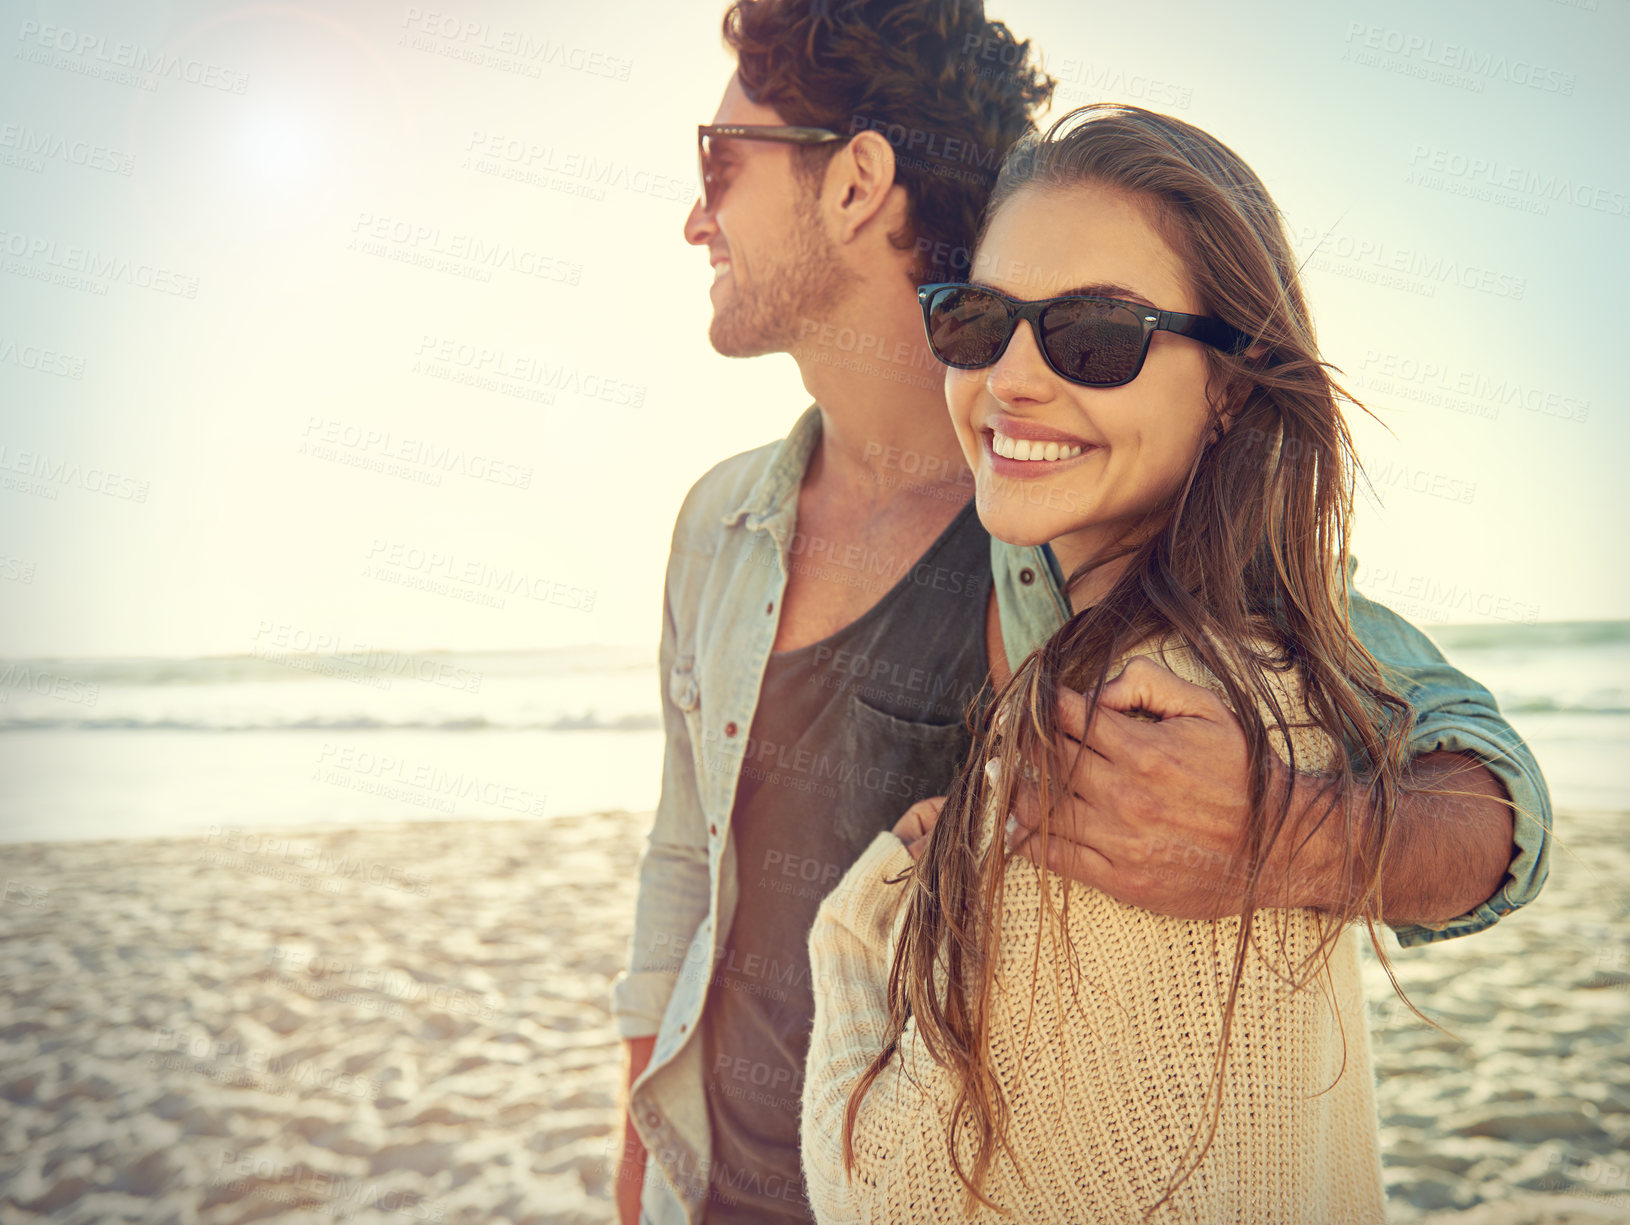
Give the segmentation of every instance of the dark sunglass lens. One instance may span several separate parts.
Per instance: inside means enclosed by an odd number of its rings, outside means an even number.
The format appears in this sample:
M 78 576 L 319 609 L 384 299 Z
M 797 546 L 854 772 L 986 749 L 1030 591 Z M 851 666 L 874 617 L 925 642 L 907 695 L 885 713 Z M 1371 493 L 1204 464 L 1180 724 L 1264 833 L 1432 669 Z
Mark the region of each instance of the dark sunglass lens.
M 1049 307 L 1042 316 L 1043 347 L 1056 368 L 1066 377 L 1087 385 L 1115 384 L 1129 379 L 1138 366 L 1143 343 L 1143 325 L 1138 315 L 1131 308 L 1108 302 L 1066 299 Z
M 704 210 L 712 207 L 712 186 L 710 160 L 710 137 L 702 136 L 699 140 L 698 146 L 699 166 L 699 176 Z
M 1004 302 L 988 293 L 969 286 L 939 291 L 930 302 L 928 337 L 930 346 L 936 357 L 947 365 L 966 368 L 985 366 L 993 362 L 1010 332 L 1008 313 Z

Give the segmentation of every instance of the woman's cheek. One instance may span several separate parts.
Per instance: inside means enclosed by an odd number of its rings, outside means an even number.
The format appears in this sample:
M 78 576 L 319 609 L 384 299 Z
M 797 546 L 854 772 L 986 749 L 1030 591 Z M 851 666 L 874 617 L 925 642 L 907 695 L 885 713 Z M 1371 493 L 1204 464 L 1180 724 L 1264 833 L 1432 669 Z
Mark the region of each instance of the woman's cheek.
M 969 376 L 980 373 L 947 368 L 944 385 L 944 393 L 953 426 L 969 469 L 977 470 L 982 449 L 979 437 L 972 424 L 972 415 L 980 393 L 980 381 Z

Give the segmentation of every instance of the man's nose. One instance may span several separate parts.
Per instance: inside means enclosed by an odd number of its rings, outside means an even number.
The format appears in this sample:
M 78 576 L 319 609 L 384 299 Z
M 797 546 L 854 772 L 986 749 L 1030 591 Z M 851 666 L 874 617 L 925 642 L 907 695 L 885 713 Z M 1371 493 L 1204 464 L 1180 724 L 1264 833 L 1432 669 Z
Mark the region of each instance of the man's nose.
M 683 232 L 686 241 L 693 245 L 706 245 L 717 232 L 716 224 L 712 215 L 705 207 L 700 197 L 693 204 L 684 224 Z

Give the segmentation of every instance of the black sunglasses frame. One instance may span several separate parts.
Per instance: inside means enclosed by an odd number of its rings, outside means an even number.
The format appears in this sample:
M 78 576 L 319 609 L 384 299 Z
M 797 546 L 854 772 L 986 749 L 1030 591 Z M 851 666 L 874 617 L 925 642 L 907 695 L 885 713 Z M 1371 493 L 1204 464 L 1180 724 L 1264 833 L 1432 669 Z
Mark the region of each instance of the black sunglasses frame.
M 715 204 L 712 181 L 709 174 L 709 143 L 713 138 L 751 140 L 806 145 L 813 145 L 846 140 L 840 133 L 825 128 L 779 125 L 698 125 L 698 146 L 699 172 L 704 210 L 711 211 Z
M 1072 384 L 1098 388 L 1121 387 L 1135 380 L 1143 368 L 1154 332 L 1167 331 L 1190 338 L 1236 356 L 1249 346 L 1254 338 L 1215 317 L 1160 310 L 1117 299 L 1087 295 L 1070 295 L 1027 301 L 1015 299 L 985 286 L 956 282 L 922 284 L 917 290 L 930 350 L 942 364 L 959 369 L 985 369 L 1002 358 L 1020 322 L 1029 321 L 1038 349 L 1050 370 Z M 1135 366 L 1125 378 L 1105 382 L 1090 382 L 1066 372 L 1055 362 L 1043 332 L 1042 321 L 1045 312 L 1058 303 L 1080 301 L 1109 304 L 1130 311 L 1142 328 L 1142 340 Z M 1003 303 L 1007 311 L 1007 332 L 989 360 L 971 364 L 949 361 L 934 346 L 932 316 L 936 299 L 947 290 L 973 291 Z

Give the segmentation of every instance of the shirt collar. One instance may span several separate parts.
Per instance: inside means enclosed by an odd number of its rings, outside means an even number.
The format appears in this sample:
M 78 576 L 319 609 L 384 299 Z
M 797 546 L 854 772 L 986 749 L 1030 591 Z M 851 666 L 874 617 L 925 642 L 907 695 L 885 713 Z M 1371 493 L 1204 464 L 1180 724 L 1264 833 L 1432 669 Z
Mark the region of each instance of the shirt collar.
M 821 413 L 818 405 L 811 404 L 798 419 L 787 435 L 778 443 L 766 469 L 739 505 L 723 516 L 722 523 L 726 526 L 734 526 L 743 521 L 749 530 L 768 528 L 781 546 L 796 517 L 798 492 L 814 449 L 821 436 Z
M 992 575 L 997 596 L 1004 647 L 1012 668 L 1046 642 L 1073 614 L 1064 592 L 1064 577 L 1059 564 L 1049 545 L 1023 546 L 1012 545 L 991 536 Z

